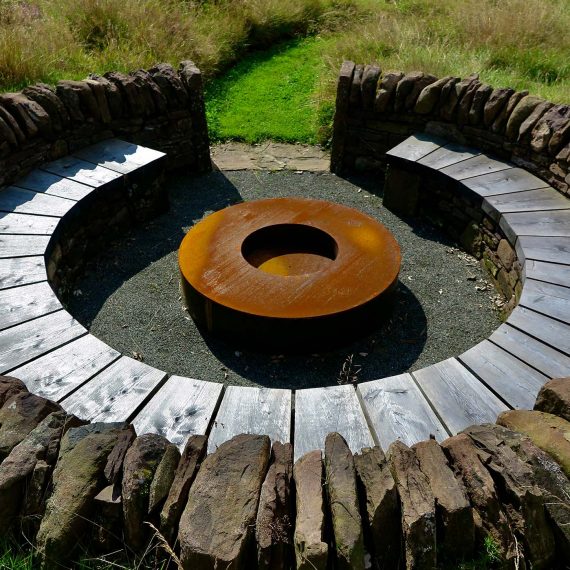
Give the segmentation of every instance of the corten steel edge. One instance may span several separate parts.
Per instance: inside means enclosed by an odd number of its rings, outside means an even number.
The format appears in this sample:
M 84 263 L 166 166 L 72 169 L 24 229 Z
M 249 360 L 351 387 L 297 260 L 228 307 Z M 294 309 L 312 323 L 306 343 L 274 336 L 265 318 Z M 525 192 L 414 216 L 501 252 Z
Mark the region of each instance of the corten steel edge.
M 240 203 L 212 214 L 191 228 L 181 243 L 179 254 L 182 294 L 190 314 L 199 327 L 214 335 L 226 338 L 243 345 L 257 348 L 301 351 L 341 344 L 370 331 L 391 308 L 401 262 L 400 248 L 394 237 L 382 224 L 354 209 L 324 201 L 293 198 L 279 198 Z

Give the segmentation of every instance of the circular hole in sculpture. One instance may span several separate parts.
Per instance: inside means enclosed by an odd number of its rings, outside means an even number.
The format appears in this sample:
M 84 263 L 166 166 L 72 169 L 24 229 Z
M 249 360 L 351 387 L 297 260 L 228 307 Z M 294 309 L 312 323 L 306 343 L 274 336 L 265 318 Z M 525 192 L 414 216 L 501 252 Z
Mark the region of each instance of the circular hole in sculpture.
M 282 276 L 303 275 L 313 273 L 327 269 L 335 260 L 338 254 L 338 246 L 335 240 L 323 230 L 305 224 L 278 224 L 259 229 L 248 236 L 244 241 L 241 248 L 243 256 L 249 264 L 266 273 Z

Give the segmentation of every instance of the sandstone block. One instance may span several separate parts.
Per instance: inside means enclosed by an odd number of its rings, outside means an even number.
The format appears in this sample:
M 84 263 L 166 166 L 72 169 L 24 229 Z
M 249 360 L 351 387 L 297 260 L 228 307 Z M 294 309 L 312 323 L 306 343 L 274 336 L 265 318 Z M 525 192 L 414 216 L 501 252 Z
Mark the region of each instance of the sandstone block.
M 294 541 L 296 560 L 296 566 L 298 570 L 326 570 L 328 557 L 328 545 L 325 538 L 325 517 L 323 491 L 323 465 L 320 451 L 313 451 L 305 455 L 296 462 L 293 470 L 296 489 L 296 520 L 294 536 Z
M 381 80 L 374 104 L 374 111 L 378 113 L 384 113 L 391 107 L 394 99 L 396 87 L 398 83 L 403 77 L 403 73 L 386 73 Z
M 360 454 L 353 455 L 361 490 L 365 498 L 366 521 L 373 549 L 372 553 L 380 568 L 398 568 L 402 559 L 402 530 L 400 524 L 394 524 L 394 521 L 400 521 L 401 517 L 399 498 L 396 485 L 383 452 L 379 447 L 363 449 Z
M 390 445 L 387 455 L 391 471 L 397 486 L 400 498 L 402 511 L 401 521 L 404 539 L 405 557 L 407 570 L 418 569 L 435 569 L 437 565 L 436 528 L 435 499 L 430 486 L 429 481 L 421 470 L 415 452 L 400 441 L 396 441 Z
M 267 471 L 270 453 L 270 441 L 267 436 L 239 435 L 224 443 L 212 454 L 206 457 L 189 492 L 188 501 L 180 521 L 179 532 L 182 565 L 188 570 L 196 570 L 220 568 L 242 569 L 251 568 L 251 563 L 247 557 L 253 533 L 261 487 Z
M 167 446 L 160 462 L 157 468 L 151 483 L 150 488 L 148 512 L 150 514 L 158 511 L 163 505 L 168 495 L 175 476 L 181 455 L 176 445 L 170 443 Z
M 359 569 L 364 570 L 364 551 L 362 521 L 360 516 L 356 482 L 356 473 L 352 454 L 344 438 L 339 433 L 329 433 L 325 441 L 325 469 L 327 485 L 327 491 L 331 508 L 333 530 L 334 534 L 338 569 Z
M 11 397 L 23 392 L 28 392 L 26 385 L 19 379 L 8 376 L 0 376 L 0 408 L 4 407 L 3 406 Z
M 173 543 L 178 529 L 178 525 L 181 514 L 186 504 L 190 487 L 193 482 L 201 462 L 206 452 L 207 437 L 199 435 L 189 436 L 175 474 L 174 479 L 163 507 L 160 515 L 161 525 L 161 532 L 169 542 Z
M 570 377 L 560 378 L 551 380 L 544 385 L 539 392 L 534 408 L 536 410 L 556 415 L 570 422 Z
M 258 568 L 285 570 L 291 567 L 292 557 L 293 506 L 291 485 L 293 473 L 293 452 L 291 444 L 283 444 L 275 442 L 272 449 L 272 461 L 262 486 L 256 524 L 256 535 Z

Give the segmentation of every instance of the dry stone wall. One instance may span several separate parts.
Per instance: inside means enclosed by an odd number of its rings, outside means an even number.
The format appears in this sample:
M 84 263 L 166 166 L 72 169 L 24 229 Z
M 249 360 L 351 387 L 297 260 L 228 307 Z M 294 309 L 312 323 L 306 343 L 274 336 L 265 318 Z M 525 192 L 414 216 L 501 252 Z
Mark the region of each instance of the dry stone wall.
M 402 73 L 398 72 L 383 73 L 379 67 L 372 65 L 356 65 L 352 62 L 345 62 L 340 70 L 333 135 L 331 170 L 338 173 L 345 171 L 383 167 L 382 155 L 413 133 L 427 132 L 461 144 L 472 146 L 508 160 L 532 172 L 563 193 L 568 194 L 570 190 L 570 106 L 553 103 L 509 88 L 495 88 L 480 81 L 476 74 L 463 79 L 455 77 L 438 78 L 421 72 Z
M 238 435 L 207 456 L 207 436 L 191 435 L 182 451 L 158 434 L 137 434 L 129 423 L 87 423 L 67 414 L 58 404 L 29 393 L 22 381 L 0 376 L 0 535 L 24 532 L 36 545 L 44 568 L 69 567 L 80 550 L 99 555 L 127 547 L 139 555 L 145 552 L 157 529 L 179 560 L 175 566 L 189 570 L 221 568 L 245 569 L 386 568 L 397 569 L 457 568 L 459 563 L 495 554 L 493 568 L 563 569 L 570 556 L 570 378 L 552 380 L 540 391 L 534 411 L 511 411 L 500 414 L 497 423 L 470 427 L 440 444 L 432 439 L 408 447 L 398 440 L 386 450 L 374 446 L 353 455 L 341 435 L 331 432 L 324 443 L 324 454 L 314 450 L 293 463 L 292 445 L 273 442 L 263 435 Z
M 148 70 L 139 70 L 129 74 L 110 72 L 102 76 L 93 75 L 82 81 L 61 81 L 54 87 L 43 84 L 32 85 L 17 93 L 0 94 L 0 186 L 9 185 L 35 168 L 45 163 L 68 155 L 101 140 L 114 137 L 165 152 L 171 168 L 184 166 L 195 172 L 203 172 L 211 169 L 208 134 L 205 113 L 201 73 L 191 61 L 183 61 L 177 70 L 164 62 Z

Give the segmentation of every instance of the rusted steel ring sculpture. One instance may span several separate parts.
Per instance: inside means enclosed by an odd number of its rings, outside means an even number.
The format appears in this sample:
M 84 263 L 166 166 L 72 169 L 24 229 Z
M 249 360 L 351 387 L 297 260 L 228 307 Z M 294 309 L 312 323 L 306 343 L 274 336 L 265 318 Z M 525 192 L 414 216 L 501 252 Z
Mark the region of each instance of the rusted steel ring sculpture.
M 397 283 L 401 260 L 400 248 L 392 234 L 380 223 L 357 210 L 329 202 L 296 198 L 279 198 L 247 202 L 229 207 L 210 215 L 190 229 L 178 250 L 182 293 L 190 314 L 199 326 L 209 332 L 257 348 L 283 350 L 312 350 L 346 341 L 371 330 L 390 306 L 389 298 Z

